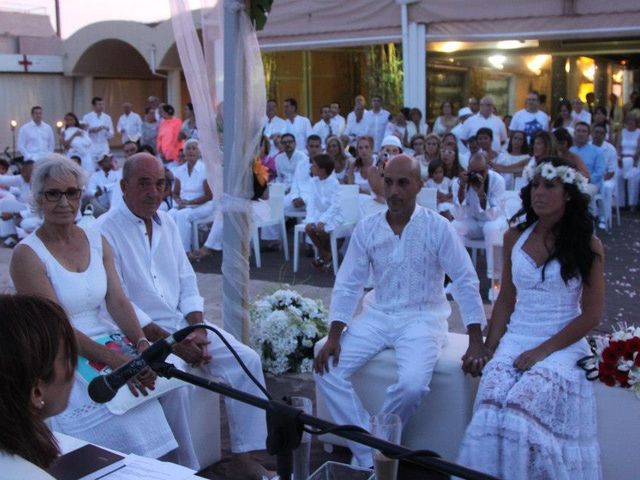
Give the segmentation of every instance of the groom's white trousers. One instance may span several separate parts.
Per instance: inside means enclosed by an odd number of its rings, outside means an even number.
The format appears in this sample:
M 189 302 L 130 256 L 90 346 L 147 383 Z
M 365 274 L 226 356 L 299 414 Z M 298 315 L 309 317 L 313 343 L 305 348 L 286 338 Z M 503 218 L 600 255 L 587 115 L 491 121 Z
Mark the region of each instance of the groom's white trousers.
M 323 397 L 329 413 L 336 424 L 353 424 L 370 431 L 370 414 L 385 413 L 393 413 L 400 416 L 403 426 L 415 411 L 424 395 L 428 393 L 433 370 L 443 345 L 446 340 L 447 324 L 445 319 L 436 320 L 427 318 L 428 313 L 424 312 L 386 314 L 365 303 L 362 313 L 353 320 L 341 338 L 341 349 L 338 366 L 333 368 L 331 357 L 329 361 L 330 372 L 315 376 L 319 392 Z M 352 385 L 351 376 L 371 358 L 385 348 L 394 348 L 396 357 L 398 378 L 396 383 L 387 388 L 384 403 L 379 412 L 366 412 Z M 373 465 L 372 450 L 367 447 L 348 440 L 348 445 L 359 465 L 366 467 Z

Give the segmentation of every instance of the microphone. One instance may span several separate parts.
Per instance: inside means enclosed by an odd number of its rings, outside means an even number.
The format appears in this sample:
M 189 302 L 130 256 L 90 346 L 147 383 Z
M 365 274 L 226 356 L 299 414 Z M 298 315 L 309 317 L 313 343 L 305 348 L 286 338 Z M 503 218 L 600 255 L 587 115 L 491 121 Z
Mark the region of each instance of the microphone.
M 101 375 L 93 379 L 88 386 L 88 393 L 91 399 L 97 403 L 104 403 L 108 402 L 114 398 L 118 390 L 130 380 L 152 364 L 159 361 L 163 361 L 171 351 L 171 346 L 181 341 L 199 325 L 192 325 L 182 329 L 167 337 L 157 341 L 148 348 L 141 354 L 112 372 L 106 375 Z

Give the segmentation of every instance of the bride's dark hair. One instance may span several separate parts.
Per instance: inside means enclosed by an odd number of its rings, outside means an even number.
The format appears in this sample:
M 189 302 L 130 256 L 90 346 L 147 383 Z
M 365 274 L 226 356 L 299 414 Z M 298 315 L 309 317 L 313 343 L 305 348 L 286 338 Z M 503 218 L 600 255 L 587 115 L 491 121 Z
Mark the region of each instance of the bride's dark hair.
M 553 249 L 543 267 L 542 272 L 542 280 L 544 281 L 546 267 L 553 260 L 558 260 L 561 267 L 561 275 L 564 281 L 568 282 L 571 278 L 580 277 L 584 283 L 588 284 L 589 273 L 596 255 L 591 246 L 594 223 L 594 219 L 589 211 L 590 197 L 580 191 L 576 185 L 563 183 L 563 187 L 568 195 L 563 218 L 552 228 L 555 239 Z M 517 225 L 518 230 L 523 231 L 537 221 L 538 217 L 532 207 L 531 199 L 532 181 L 521 189 L 522 209 L 509 222 L 514 222 L 523 215 L 526 219 Z M 554 167 L 565 166 L 573 167 L 566 161 L 557 157 L 547 157 L 542 159 L 538 165 L 545 163 L 551 163 Z

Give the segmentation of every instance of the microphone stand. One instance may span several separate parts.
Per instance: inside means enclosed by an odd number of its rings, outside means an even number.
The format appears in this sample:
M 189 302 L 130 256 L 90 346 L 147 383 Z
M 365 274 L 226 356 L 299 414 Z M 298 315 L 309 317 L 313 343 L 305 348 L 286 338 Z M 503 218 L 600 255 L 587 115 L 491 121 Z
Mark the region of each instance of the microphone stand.
M 432 456 L 418 456 L 419 452 L 415 452 L 402 446 L 391 443 L 349 427 L 342 427 L 305 413 L 301 410 L 284 403 L 255 396 L 231 387 L 229 385 L 185 372 L 160 359 L 149 366 L 162 377 L 179 379 L 188 383 L 234 399 L 266 411 L 268 428 L 267 449 L 268 453 L 277 456 L 277 472 L 281 480 L 290 480 L 292 472 L 292 452 L 300 443 L 302 433 L 305 425 L 313 427 L 324 433 L 328 430 L 334 434 L 381 451 L 385 455 L 392 457 L 404 456 L 400 459 L 417 465 L 425 469 L 451 475 L 470 480 L 498 480 L 494 477 Z

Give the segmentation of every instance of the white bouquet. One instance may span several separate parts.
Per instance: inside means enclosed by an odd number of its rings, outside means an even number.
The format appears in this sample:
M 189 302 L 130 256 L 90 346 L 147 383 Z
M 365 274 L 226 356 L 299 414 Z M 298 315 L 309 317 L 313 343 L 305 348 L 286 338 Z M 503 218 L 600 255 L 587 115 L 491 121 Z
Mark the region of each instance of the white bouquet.
M 316 301 L 303 297 L 295 291 L 288 289 L 280 289 L 272 294 L 261 297 L 252 304 L 250 310 L 251 332 L 250 339 L 252 346 L 261 356 L 264 370 L 277 375 L 289 372 L 299 373 L 312 371 L 313 363 L 313 347 L 315 342 L 327 334 L 327 313 L 321 301 Z

